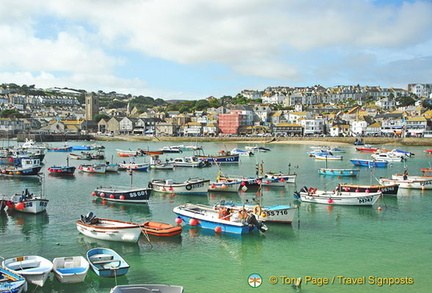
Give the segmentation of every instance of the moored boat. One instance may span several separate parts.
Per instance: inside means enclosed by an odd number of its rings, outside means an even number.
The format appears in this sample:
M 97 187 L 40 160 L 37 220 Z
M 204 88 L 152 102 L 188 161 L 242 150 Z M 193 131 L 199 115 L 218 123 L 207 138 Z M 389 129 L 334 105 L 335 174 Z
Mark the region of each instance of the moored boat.
M 54 274 L 58 281 L 62 283 L 78 283 L 84 281 L 90 266 L 88 261 L 84 257 L 80 256 L 73 256 L 71 257 L 59 257 L 53 259 L 53 270 Z
M 111 186 L 107 187 L 101 186 L 95 189 L 92 193 L 92 195 L 108 201 L 120 202 L 137 203 L 148 203 L 149 199 L 152 189 L 150 188 L 137 188 L 117 186 Z
M 183 182 L 175 182 L 171 179 L 166 180 L 160 179 L 152 179 L 149 183 L 149 188 L 153 188 L 153 192 L 154 191 L 162 193 L 186 194 L 192 194 L 207 193 L 209 188 L 209 184 L 210 180 L 206 180 L 201 178 L 190 178 Z
M 243 156 L 247 157 L 252 156 L 255 154 L 251 151 L 246 150 L 242 150 L 238 148 L 235 148 L 233 149 L 229 152 L 229 154 Z
M 239 161 L 239 156 L 240 155 L 236 154 L 231 155 L 224 152 L 217 155 L 196 155 L 197 158 L 210 163 L 214 163 L 216 162 L 219 164 L 238 164 L 240 160 Z
M 174 236 L 180 234 L 182 231 L 182 227 L 181 225 L 177 225 L 175 226 L 170 224 L 151 221 L 145 221 L 141 226 L 143 233 L 156 236 L 160 236 L 165 237 Z
M 111 249 L 107 248 L 93 248 L 86 252 L 86 257 L 92 269 L 98 276 L 103 277 L 107 277 L 111 278 L 121 276 L 127 274 L 130 267 L 128 263 L 115 251 Z
M 378 160 L 372 159 L 373 160 L 367 159 L 350 159 L 350 161 L 353 165 L 357 166 L 361 166 L 377 168 L 383 168 L 387 167 L 388 163 L 388 161 L 387 160 L 379 159 Z
M 146 171 L 147 171 L 149 167 L 149 163 L 137 163 L 133 162 L 131 163 L 120 163 L 118 169 L 121 170 L 141 171 L 145 172 Z
M 36 196 L 28 191 L 28 189 L 24 189 L 26 190 L 20 194 L 16 194 L 12 196 L 7 204 L 8 208 L 21 212 L 35 214 L 43 212 L 46 210 L 49 200 L 40 196 Z
M 318 168 L 318 173 L 321 175 L 329 176 L 346 177 L 355 177 L 359 175 L 360 169 L 344 169 L 324 168 L 320 168 L 319 170 Z
M 339 190 L 347 192 L 361 192 L 368 193 L 372 192 L 372 193 L 381 191 L 383 193 L 381 194 L 389 195 L 393 195 L 397 194 L 399 186 L 398 184 L 380 185 L 364 185 L 356 184 L 342 183 L 344 184 L 339 184 L 336 188 L 336 190 Z
M 170 285 L 158 284 L 138 284 L 136 285 L 118 285 L 111 289 L 110 293 L 144 293 L 148 292 L 148 293 L 152 292 L 167 293 L 183 293 L 185 289 L 181 286 Z
M 315 154 L 315 156 L 314 156 L 316 160 L 324 160 L 328 161 L 333 160 L 343 160 L 343 156 L 339 155 L 335 155 L 329 154 L 327 155 Z
M 326 191 L 315 188 L 310 187 L 309 190 L 307 187 L 303 187 L 299 192 L 295 192 L 294 197 L 299 199 L 303 202 L 316 203 L 320 204 L 335 205 L 344 205 L 367 206 L 372 206 L 379 198 L 383 193 L 380 191 L 375 193 L 371 192 L 367 193 L 367 192 L 362 193 L 360 192 L 342 192 L 338 190 Z
M 43 257 L 35 255 L 29 256 L 23 256 L 5 259 L 3 262 L 3 266 L 7 268 L 13 272 L 22 276 L 26 279 L 27 282 L 38 286 L 43 287 L 50 273 L 53 268 L 53 263 L 49 260 Z
M 75 166 L 62 166 L 54 165 L 47 168 L 49 174 L 54 175 L 62 176 L 66 175 L 69 176 L 74 175 L 76 168 Z
M 410 189 L 415 189 L 428 190 L 432 189 L 432 178 L 426 179 L 428 178 L 415 180 L 409 179 L 406 180 L 400 179 L 380 178 L 379 179 L 379 183 L 383 185 L 389 185 L 398 184 L 399 188 Z
M 81 219 L 76 221 L 76 226 L 78 231 L 84 235 L 94 238 L 104 240 L 124 242 L 130 242 L 134 243 L 137 242 L 141 234 L 141 228 L 139 224 L 135 223 L 109 219 L 96 218 L 94 214 L 91 212 L 85 216 L 81 215 Z
M 174 167 L 199 167 L 197 168 L 207 167 L 211 165 L 211 163 L 204 161 L 193 156 L 189 157 L 177 158 L 173 158 L 175 159 L 169 161 L 169 163 L 172 163 Z
M 42 166 L 39 159 L 31 158 L 22 158 L 20 161 L 19 165 L 13 166 L 8 166 L 1 168 L 0 169 L 0 174 L 2 175 L 17 176 L 27 176 L 38 175 L 40 170 L 41 170 Z
M 224 232 L 238 234 L 244 234 L 255 230 L 259 230 L 263 232 L 267 231 L 267 227 L 261 222 L 257 220 L 255 215 L 245 210 L 235 211 L 224 216 L 217 210 L 210 206 L 209 206 L 188 203 L 174 208 L 173 212 L 186 223 L 195 226 L 195 225 L 206 229 L 212 229 L 218 232 Z
M 23 291 L 27 291 L 27 283 L 24 277 L 2 266 L 1 268 L 0 266 L 0 292 L 11 293 L 19 293 Z
M 78 170 L 85 173 L 90 173 L 105 174 L 106 172 L 106 165 L 104 164 L 83 164 L 79 166 L 78 165 Z

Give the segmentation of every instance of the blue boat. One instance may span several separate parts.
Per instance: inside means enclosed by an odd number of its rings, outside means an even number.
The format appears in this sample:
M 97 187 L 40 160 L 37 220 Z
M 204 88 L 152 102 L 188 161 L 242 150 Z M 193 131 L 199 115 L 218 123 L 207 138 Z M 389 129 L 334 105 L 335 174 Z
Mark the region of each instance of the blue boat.
M 0 292 L 14 293 L 18 293 L 24 291 L 22 290 L 27 291 L 27 283 L 25 279 L 20 275 L 15 273 L 4 267 L 0 267 Z
M 388 161 L 384 160 L 379 160 L 361 159 L 351 159 L 350 161 L 356 166 L 361 166 L 372 167 L 383 168 L 387 167 L 388 163 Z
M 215 207 L 188 203 L 174 208 L 173 211 L 182 221 L 193 226 L 198 226 L 207 229 L 211 229 L 217 232 L 222 232 L 238 234 L 242 234 L 251 232 L 257 230 L 264 232 L 268 229 L 262 222 L 258 221 L 254 214 L 246 211 L 245 209 L 228 211 L 226 214 L 222 215 L 219 210 L 213 209 Z
M 199 160 L 205 161 L 210 163 L 227 164 L 229 163 L 234 164 L 238 164 L 239 162 L 239 155 L 237 154 L 233 155 L 229 155 L 221 153 L 223 154 L 219 155 L 213 155 L 215 156 L 210 155 L 206 156 L 202 155 L 196 155 L 196 158 L 201 159 Z
M 345 177 L 355 177 L 359 175 L 360 169 L 337 169 L 325 168 L 321 168 L 317 170 L 320 175 L 330 176 Z
M 78 151 L 85 150 L 92 150 L 92 147 L 90 146 L 77 145 L 73 145 L 72 148 L 72 150 L 80 150 Z
M 98 276 L 107 278 L 116 277 L 124 275 L 128 272 L 130 266 L 118 253 L 111 249 L 107 248 L 94 248 L 87 251 L 86 257 L 92 269 Z

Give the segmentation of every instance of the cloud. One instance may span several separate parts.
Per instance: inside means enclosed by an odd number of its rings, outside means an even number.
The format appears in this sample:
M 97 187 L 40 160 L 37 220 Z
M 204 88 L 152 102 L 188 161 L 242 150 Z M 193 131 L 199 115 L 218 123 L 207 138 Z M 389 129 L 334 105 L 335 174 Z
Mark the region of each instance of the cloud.
M 78 82 L 84 76 L 98 84 L 115 81 L 121 83 L 108 85 L 114 87 L 126 85 L 129 77 L 120 76 L 120 72 L 126 72 L 129 63 L 142 63 L 145 70 L 153 70 L 148 60 L 157 59 L 181 65 L 185 70 L 198 64 L 217 63 L 229 70 L 225 77 L 250 78 L 251 84 L 261 78 L 270 82 L 316 84 L 341 80 L 357 84 L 357 79 L 369 68 L 368 75 L 377 77 L 397 64 L 431 56 L 430 50 L 432 19 L 432 3 L 428 1 L 395 2 L 330 0 L 326 1 L 280 0 L 267 1 L 247 0 L 220 0 L 216 1 L 198 0 L 181 1 L 173 0 L 125 0 L 121 1 L 109 0 L 43 0 L 4 0 L 1 5 L 10 9 L 0 9 L 0 37 L 3 43 L 0 49 L 0 68 L 8 72 L 43 72 L 51 74 L 54 79 Z M 219 86 L 220 72 L 214 72 L 201 86 Z M 145 87 L 152 84 L 141 79 L 143 75 L 138 72 L 131 78 L 131 84 L 138 82 Z M 146 88 L 150 90 L 163 92 L 163 90 Z M 36 78 L 41 75 L 31 74 Z M 183 92 L 179 89 L 172 92 Z

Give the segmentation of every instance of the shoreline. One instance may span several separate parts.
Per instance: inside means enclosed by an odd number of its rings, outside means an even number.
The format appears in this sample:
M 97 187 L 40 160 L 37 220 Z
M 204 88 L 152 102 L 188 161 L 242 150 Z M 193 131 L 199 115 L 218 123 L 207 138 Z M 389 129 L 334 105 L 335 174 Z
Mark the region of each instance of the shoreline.
M 411 146 L 432 146 L 432 138 L 399 138 L 377 137 L 365 137 L 361 138 L 351 137 L 307 137 L 285 138 L 279 138 L 270 137 L 266 138 L 248 137 L 149 137 L 125 135 L 118 135 L 113 137 L 101 136 L 95 136 L 96 141 L 120 141 L 167 142 L 174 142 L 178 143 L 187 142 L 189 143 L 193 141 L 195 144 L 203 142 L 227 142 L 253 144 L 282 144 L 327 145 L 353 145 L 356 140 L 361 139 L 365 144 L 376 145 L 388 145 Z

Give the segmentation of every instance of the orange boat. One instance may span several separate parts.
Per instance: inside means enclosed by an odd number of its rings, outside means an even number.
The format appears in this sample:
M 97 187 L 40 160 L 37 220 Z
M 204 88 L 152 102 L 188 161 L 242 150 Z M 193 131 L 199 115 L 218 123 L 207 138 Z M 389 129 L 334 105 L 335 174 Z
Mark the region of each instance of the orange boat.
M 179 225 L 176 226 L 164 223 L 157 222 L 145 221 L 141 226 L 143 233 L 144 233 L 156 236 L 174 236 L 180 234 L 182 231 L 182 227 L 183 226 Z

